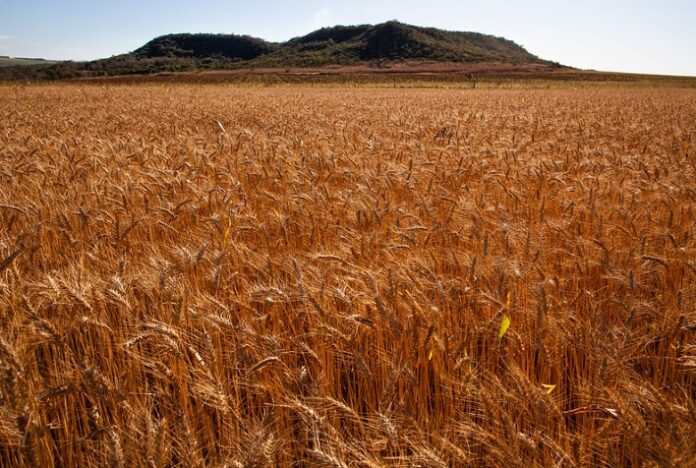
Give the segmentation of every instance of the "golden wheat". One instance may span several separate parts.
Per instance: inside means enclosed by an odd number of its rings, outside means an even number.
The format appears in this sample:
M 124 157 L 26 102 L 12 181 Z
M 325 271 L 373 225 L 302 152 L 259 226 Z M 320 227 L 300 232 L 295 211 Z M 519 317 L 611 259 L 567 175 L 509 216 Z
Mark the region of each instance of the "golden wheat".
M 385 466 L 542 466 L 621 465 L 687 466 L 696 450 L 696 91 L 673 89 L 513 90 L 409 90 L 289 87 L 64 85 L 0 87 L 0 466 Z

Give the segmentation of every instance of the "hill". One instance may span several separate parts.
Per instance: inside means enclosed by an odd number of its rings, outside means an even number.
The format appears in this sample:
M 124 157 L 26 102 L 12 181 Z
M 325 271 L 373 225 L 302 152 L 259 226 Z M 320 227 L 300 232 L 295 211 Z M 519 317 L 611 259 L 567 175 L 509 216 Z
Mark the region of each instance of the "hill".
M 232 60 L 252 60 L 276 50 L 278 45 L 253 37 L 222 34 L 171 34 L 154 39 L 132 53 L 134 57 L 142 59 L 148 58 L 167 57 L 196 58 L 194 59 L 217 58 Z
M 361 65 L 384 66 L 389 64 L 416 61 L 459 63 L 495 62 L 499 63 L 555 65 L 535 56 L 516 43 L 503 38 L 472 32 L 459 32 L 408 25 L 395 21 L 374 25 L 338 26 L 318 30 L 282 43 L 273 43 L 254 37 L 229 34 L 171 34 L 155 38 L 133 52 L 91 62 L 64 62 L 34 70 L 7 67 L 0 76 L 20 78 L 54 78 L 106 76 L 186 71 L 272 67 L 311 67 Z
M 373 61 L 394 61 L 420 60 L 462 62 L 498 61 L 512 63 L 537 63 L 544 62 L 513 42 L 502 38 L 472 32 L 456 32 L 413 26 L 392 21 L 377 25 L 339 26 L 321 29 L 283 43 L 273 43 L 247 36 L 200 34 L 176 34 L 159 37 L 128 55 L 137 59 L 167 58 L 191 59 L 201 62 L 218 61 L 251 66 L 301 66 L 350 65 Z
M 513 42 L 502 38 L 478 33 L 445 31 L 440 29 L 417 27 L 393 21 L 374 26 L 368 25 L 348 27 L 339 26 L 331 28 L 324 28 L 299 38 L 288 41 L 281 52 L 284 59 L 292 61 L 309 62 L 313 65 L 336 63 L 349 64 L 378 60 L 392 61 L 421 60 L 456 62 L 495 62 L 518 63 L 540 63 L 544 62 Z

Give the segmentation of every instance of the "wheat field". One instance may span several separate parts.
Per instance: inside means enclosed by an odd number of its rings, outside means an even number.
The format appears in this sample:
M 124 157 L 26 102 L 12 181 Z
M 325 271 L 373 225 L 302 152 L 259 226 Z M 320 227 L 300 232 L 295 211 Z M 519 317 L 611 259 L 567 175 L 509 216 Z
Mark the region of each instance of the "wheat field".
M 696 444 L 696 91 L 675 89 L 479 90 L 146 85 L 134 86 L 0 86 L 0 466 L 205 466 L 250 467 L 283 466 L 369 467 L 386 466 L 693 466 Z

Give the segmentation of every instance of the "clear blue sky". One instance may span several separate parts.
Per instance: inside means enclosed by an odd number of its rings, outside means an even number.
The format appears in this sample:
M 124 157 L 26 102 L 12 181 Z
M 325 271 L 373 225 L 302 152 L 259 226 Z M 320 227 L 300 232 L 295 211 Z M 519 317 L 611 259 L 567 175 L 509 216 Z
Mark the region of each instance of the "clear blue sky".
M 155 36 L 176 32 L 206 32 L 248 34 L 279 42 L 303 34 L 319 27 L 340 24 L 375 23 L 393 19 L 412 24 L 492 34 L 512 39 L 540 57 L 576 67 L 615 71 L 688 75 L 696 76 L 696 0 L 537 0 L 519 1 L 497 0 L 355 0 L 348 2 L 313 0 L 278 1 L 258 0 L 119 0 L 0 0 L 0 55 L 81 60 L 107 57 L 133 50 Z

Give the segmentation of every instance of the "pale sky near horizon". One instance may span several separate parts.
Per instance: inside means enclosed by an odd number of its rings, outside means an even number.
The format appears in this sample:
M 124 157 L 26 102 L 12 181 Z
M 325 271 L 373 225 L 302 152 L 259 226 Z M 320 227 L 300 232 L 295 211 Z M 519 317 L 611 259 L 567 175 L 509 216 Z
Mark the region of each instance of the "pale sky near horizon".
M 266 0 L 197 0 L 120 0 L 0 0 L 0 55 L 54 59 L 88 60 L 107 57 L 131 51 L 158 35 L 179 32 L 201 32 L 247 34 L 273 41 L 282 41 L 305 34 L 320 27 L 341 24 L 377 23 L 394 19 L 406 23 L 452 30 L 481 32 L 511 39 L 539 57 L 579 68 L 612 71 L 696 76 L 696 0 L 587 0 L 583 1 L 553 0 L 510 1 L 506 0 L 419 0 L 354 0 L 350 2 L 319 0 L 272 1 Z

